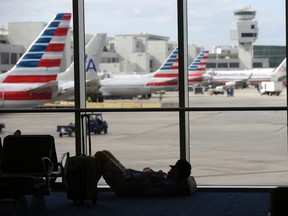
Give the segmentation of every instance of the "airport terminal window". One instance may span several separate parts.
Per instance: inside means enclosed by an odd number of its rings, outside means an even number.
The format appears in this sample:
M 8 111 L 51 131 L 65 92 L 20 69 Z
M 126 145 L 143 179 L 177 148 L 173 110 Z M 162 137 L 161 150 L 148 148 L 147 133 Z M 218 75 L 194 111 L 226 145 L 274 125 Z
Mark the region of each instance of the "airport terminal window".
M 207 63 L 206 68 L 216 68 L 216 63 Z
M 9 53 L 5 52 L 1 53 L 1 64 L 7 64 L 8 66 L 9 62 Z
M 11 60 L 10 64 L 15 65 L 17 62 L 17 53 L 11 53 L 10 58 L 11 59 L 10 62 Z
M 253 68 L 263 68 L 263 66 L 262 62 L 253 62 Z
M 205 107 L 202 111 L 198 112 L 194 110 L 190 112 L 191 159 L 198 181 L 203 185 L 245 185 L 285 185 L 288 175 L 285 168 L 288 162 L 286 155 L 287 155 L 287 104 L 286 87 L 279 97 L 270 97 L 266 98 L 260 95 L 252 85 L 249 89 L 234 88 L 234 97 L 220 96 L 221 94 L 210 97 L 209 102 L 200 99 L 201 94 L 189 94 L 189 103 L 190 107 Z M 190 32 L 194 33 L 187 37 L 197 39 L 197 32 L 193 32 L 193 22 L 197 18 L 195 15 L 194 19 L 188 20 L 188 26 L 192 26 Z M 250 111 L 241 110 L 241 107 L 256 107 L 260 110 Z M 261 111 L 261 108 L 270 107 L 279 107 L 269 111 Z M 265 47 L 257 46 L 257 52 L 261 53 L 260 48 L 264 53 Z M 206 68 L 217 68 L 212 63 L 208 63 Z M 216 110 L 209 112 L 205 112 L 208 106 Z M 216 109 L 219 106 L 224 109 L 220 111 Z M 213 18 L 220 17 L 221 12 Z M 283 110 L 277 110 L 281 106 Z M 236 107 L 240 109 L 234 111 Z M 210 116 L 205 119 L 205 115 Z M 276 162 L 277 158 L 281 159 Z M 285 58 L 285 54 L 281 61 Z
M 287 157 L 287 101 L 286 92 L 277 97 L 261 96 L 256 88 L 245 89 L 235 88 L 233 98 L 226 95 L 210 95 L 204 90 L 203 94 L 195 94 L 194 90 L 189 93 L 189 106 L 184 108 L 189 112 L 190 140 L 190 157 L 193 168 L 193 173 L 199 185 L 286 185 L 288 176 L 287 169 L 288 162 Z M 108 149 L 114 152 L 127 167 L 141 168 L 147 165 L 160 169 L 167 170 L 167 165 L 179 157 L 179 97 L 179 91 L 166 92 L 160 98 L 159 94 L 153 94 L 149 100 L 125 100 L 120 103 L 116 100 L 109 100 L 105 103 L 98 103 L 96 107 L 87 109 L 83 111 L 101 112 L 108 125 L 108 134 L 92 134 L 92 152 L 101 149 Z M 57 112 L 53 109 L 32 109 L 32 111 L 19 109 L 19 113 L 14 110 L 6 110 L 7 113 L 1 114 L 1 120 L 7 124 L 0 137 L 13 133 L 17 129 L 22 129 L 24 134 L 36 133 L 50 133 L 56 138 L 58 155 L 68 150 L 73 156 L 75 152 L 75 139 L 66 135 L 59 137 L 58 125 L 67 125 L 74 121 L 74 115 L 78 110 L 72 108 L 67 111 L 63 109 Z M 216 68 L 216 63 L 210 63 L 206 68 Z M 170 7 L 176 7 L 175 2 Z M 43 124 L 43 118 L 48 120 Z M 229 67 L 224 63 L 223 68 Z
M 238 62 L 236 63 L 231 62 L 230 64 L 229 62 L 230 68 L 239 68 L 239 63 Z
M 257 36 L 255 32 L 255 34 L 253 33 L 242 33 L 241 36 L 244 37 L 254 37 L 255 36 L 256 37 Z
M 228 68 L 228 63 L 218 63 L 218 68 Z

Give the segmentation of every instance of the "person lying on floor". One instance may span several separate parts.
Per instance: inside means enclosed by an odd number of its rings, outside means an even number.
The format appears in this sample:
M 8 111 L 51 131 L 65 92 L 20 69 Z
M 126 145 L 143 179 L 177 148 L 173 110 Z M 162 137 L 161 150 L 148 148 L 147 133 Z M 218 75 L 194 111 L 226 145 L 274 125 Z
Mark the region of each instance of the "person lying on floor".
M 162 171 L 153 171 L 151 168 L 147 167 L 140 171 L 132 169 L 125 168 L 117 158 L 110 152 L 106 150 L 95 152 L 95 158 L 97 169 L 97 184 L 102 175 L 106 182 L 110 187 L 117 195 L 134 196 L 165 196 L 174 195 L 178 192 L 181 185 L 182 180 L 186 180 L 190 176 L 191 172 L 191 167 L 190 163 L 185 160 L 178 160 L 175 165 L 170 165 L 170 170 L 167 174 Z

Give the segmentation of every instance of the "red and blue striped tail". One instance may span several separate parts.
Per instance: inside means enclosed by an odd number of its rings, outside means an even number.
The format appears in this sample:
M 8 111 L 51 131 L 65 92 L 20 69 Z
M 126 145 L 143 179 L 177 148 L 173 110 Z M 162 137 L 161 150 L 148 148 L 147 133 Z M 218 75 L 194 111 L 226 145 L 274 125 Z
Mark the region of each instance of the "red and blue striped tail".
M 207 51 L 203 50 L 197 57 L 193 62 L 191 65 L 189 65 L 188 69 L 189 73 L 203 74 L 205 72 L 206 68 L 206 67 L 208 56 L 209 51 Z
M 63 56 L 66 40 L 69 29 L 69 26 L 71 18 L 71 13 L 58 13 L 55 17 L 43 30 L 38 37 L 27 50 L 26 52 L 12 69 L 7 73 L 7 77 L 4 79 L 3 83 L 43 83 L 51 81 L 56 80 L 57 76 L 61 71 L 60 70 L 61 61 Z

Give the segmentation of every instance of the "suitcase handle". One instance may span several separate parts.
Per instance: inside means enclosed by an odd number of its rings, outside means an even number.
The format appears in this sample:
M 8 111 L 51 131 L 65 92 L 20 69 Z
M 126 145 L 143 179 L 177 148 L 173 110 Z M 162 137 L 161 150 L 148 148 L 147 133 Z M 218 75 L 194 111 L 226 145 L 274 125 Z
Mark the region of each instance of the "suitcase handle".
M 87 144 L 88 145 L 89 155 L 91 155 L 91 139 L 90 122 L 90 115 L 88 114 L 81 114 L 82 132 L 82 152 L 80 152 L 84 155 L 88 154 L 87 153 L 85 150 L 85 143 L 87 148 Z M 86 138 L 86 142 L 85 141 L 84 133 L 84 129 L 85 128 L 86 128 L 86 132 L 88 132 L 88 143 L 87 142 L 87 135 Z M 86 123 L 85 119 L 87 119 L 87 123 L 84 127 L 84 122 Z M 86 133 L 85 134 L 86 136 Z

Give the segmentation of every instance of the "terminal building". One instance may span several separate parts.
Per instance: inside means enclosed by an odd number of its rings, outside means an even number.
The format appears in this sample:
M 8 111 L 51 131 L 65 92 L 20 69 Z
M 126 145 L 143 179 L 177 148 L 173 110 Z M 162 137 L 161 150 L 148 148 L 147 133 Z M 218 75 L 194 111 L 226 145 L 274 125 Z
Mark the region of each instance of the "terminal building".
M 107 41 L 106 48 L 105 52 L 103 53 L 102 62 L 100 65 L 100 70 L 104 72 L 115 73 L 123 72 L 130 73 L 145 73 L 154 71 L 158 69 L 166 59 L 167 57 L 175 47 L 177 43 L 170 42 L 168 37 L 143 33 L 131 35 L 117 35 L 113 38 L 111 38 Z
M 256 15 L 256 11 L 249 8 L 242 8 L 234 12 L 237 28 L 230 31 L 230 36 L 231 40 L 237 40 L 238 44 L 234 46 L 213 46 L 210 50 L 207 66 L 207 70 L 239 70 L 255 68 L 272 68 L 277 67 L 286 56 L 286 46 L 270 46 L 252 45 L 259 38 L 257 21 L 255 19 Z M 99 69 L 103 74 L 110 73 L 148 73 L 157 70 L 178 43 L 169 41 L 169 37 L 144 33 L 137 34 L 123 34 L 107 38 L 106 44 Z M 44 27 L 46 23 L 40 22 L 12 22 L 8 24 L 8 30 L 1 28 L 0 35 L 0 71 L 4 73 L 13 67 L 17 61 Z M 63 71 L 71 64 L 73 57 L 71 57 L 73 46 L 69 37 L 65 51 L 61 67 Z M 189 45 L 189 62 L 191 62 L 203 48 L 196 45 Z M 86 43 L 92 36 L 86 35 Z

